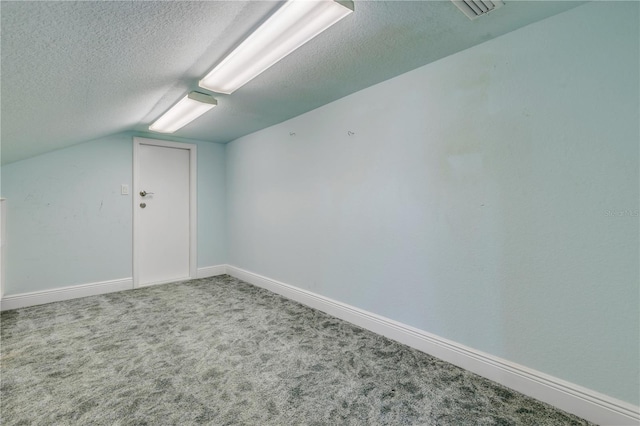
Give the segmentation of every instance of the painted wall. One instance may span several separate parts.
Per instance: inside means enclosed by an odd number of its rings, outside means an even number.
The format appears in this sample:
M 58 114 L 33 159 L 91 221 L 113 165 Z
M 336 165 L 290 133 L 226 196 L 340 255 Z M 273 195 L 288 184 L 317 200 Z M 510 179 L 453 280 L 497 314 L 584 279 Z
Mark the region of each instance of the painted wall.
M 132 195 L 120 195 L 120 184 L 128 184 L 132 194 L 132 133 L 123 133 L 2 166 L 2 194 L 7 200 L 7 241 L 5 295 L 132 277 Z M 225 232 L 224 145 L 190 141 L 198 146 L 198 268 L 226 263 Z
M 639 401 L 639 175 L 639 70 L 638 3 L 608 2 L 587 4 L 385 82 L 288 121 L 227 144 L 227 180 L 229 264 L 333 298 L 637 405 Z
M 188 142 L 197 144 L 198 158 L 198 209 L 197 213 L 198 219 L 198 268 L 227 264 L 226 200 L 226 175 L 225 146 L 220 144 L 196 141 Z

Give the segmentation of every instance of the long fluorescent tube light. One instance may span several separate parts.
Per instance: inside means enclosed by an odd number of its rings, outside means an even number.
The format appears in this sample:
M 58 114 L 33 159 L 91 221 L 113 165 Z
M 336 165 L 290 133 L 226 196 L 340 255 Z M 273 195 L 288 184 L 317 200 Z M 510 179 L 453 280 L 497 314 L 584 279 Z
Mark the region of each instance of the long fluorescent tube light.
M 216 99 L 209 95 L 203 93 L 192 91 L 167 111 L 148 128 L 152 131 L 162 133 L 173 133 L 197 118 L 217 105 Z
M 353 12 L 353 1 L 313 0 L 289 0 L 269 18 L 199 82 L 199 86 L 218 93 L 230 94 L 283 58 L 346 16 Z

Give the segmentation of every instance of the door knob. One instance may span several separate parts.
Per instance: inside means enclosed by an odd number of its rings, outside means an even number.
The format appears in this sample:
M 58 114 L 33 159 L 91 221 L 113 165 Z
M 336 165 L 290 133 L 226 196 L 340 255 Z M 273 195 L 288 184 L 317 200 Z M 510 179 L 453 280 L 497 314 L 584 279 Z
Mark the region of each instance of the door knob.
M 144 197 L 144 196 L 148 195 L 152 195 L 155 193 L 149 192 L 145 192 L 147 191 L 143 190 L 141 191 L 140 192 L 140 196 Z
M 147 207 L 146 206 L 146 203 L 140 203 L 140 207 L 143 208 Z

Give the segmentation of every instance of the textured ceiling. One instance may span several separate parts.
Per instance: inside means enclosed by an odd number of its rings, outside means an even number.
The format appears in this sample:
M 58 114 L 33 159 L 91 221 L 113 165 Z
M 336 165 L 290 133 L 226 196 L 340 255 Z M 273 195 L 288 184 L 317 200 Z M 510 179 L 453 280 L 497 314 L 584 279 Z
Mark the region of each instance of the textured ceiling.
M 111 134 L 129 130 L 146 131 L 150 123 L 190 90 L 198 89 L 198 80 L 280 4 L 268 1 L 102 1 L 74 2 L 60 1 L 12 2 L 3 0 L 0 4 L 1 52 L 0 96 L 2 159 L 4 164 Z M 450 1 L 355 1 L 355 12 L 231 95 L 215 95 L 219 106 L 174 134 L 179 137 L 223 143 L 295 116 L 374 84 L 544 18 L 577 6 L 580 2 L 560 1 L 513 1 L 485 17 L 470 22 Z

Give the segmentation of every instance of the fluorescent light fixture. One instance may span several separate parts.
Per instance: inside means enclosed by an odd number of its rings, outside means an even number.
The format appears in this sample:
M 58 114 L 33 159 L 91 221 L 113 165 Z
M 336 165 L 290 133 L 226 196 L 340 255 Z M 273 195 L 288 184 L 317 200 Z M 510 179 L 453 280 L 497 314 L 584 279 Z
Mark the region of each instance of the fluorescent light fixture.
M 346 16 L 353 12 L 353 1 L 315 0 L 289 0 L 282 6 L 199 82 L 199 86 L 218 93 L 228 94 L 232 93 L 283 58 Z
M 217 105 L 216 99 L 209 95 L 200 92 L 192 91 L 167 111 L 148 128 L 152 131 L 162 133 L 173 133 L 197 118 Z

